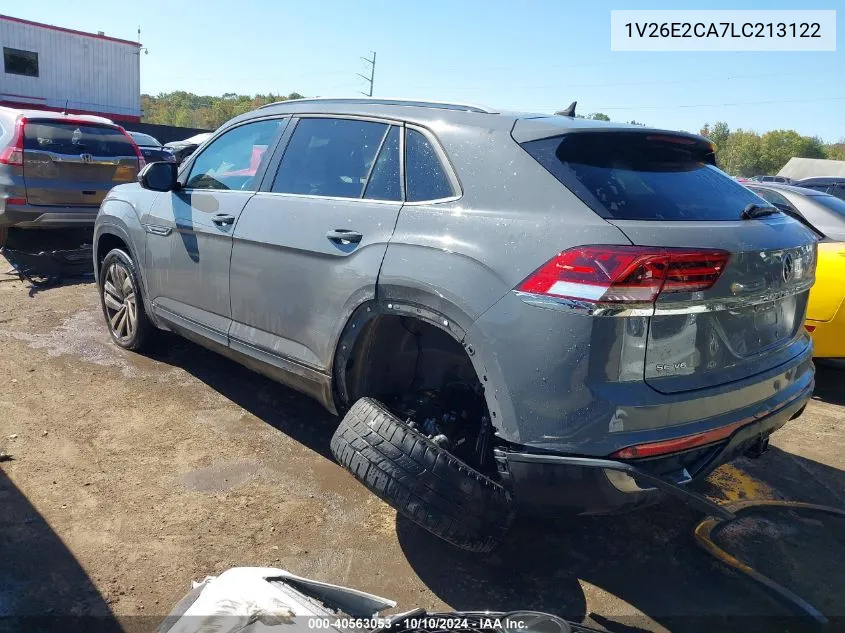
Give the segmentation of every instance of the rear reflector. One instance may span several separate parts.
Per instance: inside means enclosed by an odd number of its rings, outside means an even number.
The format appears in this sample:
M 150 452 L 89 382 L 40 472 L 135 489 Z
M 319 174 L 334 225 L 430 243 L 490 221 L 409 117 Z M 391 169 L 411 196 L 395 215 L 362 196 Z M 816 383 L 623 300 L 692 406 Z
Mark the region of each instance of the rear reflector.
M 726 439 L 741 427 L 753 421 L 753 417 L 732 424 L 705 432 L 658 442 L 648 443 L 627 447 L 612 453 L 609 457 L 621 459 L 631 459 L 652 457 L 679 452 L 706 445 Z
M 520 292 L 598 302 L 623 303 L 653 302 L 660 293 L 701 291 L 710 288 L 718 279 L 727 264 L 729 253 L 719 250 L 708 250 L 630 246 L 601 245 L 577 247 L 563 252 L 550 260 L 522 282 L 517 288 Z
M 16 120 L 14 131 L 14 135 L 9 144 L 0 151 L 0 164 L 15 166 L 23 166 L 24 136 L 24 129 L 26 122 L 26 117 L 21 117 Z
M 13 198 L 11 197 L 6 199 L 6 206 L 13 205 L 27 205 L 27 199 L 22 197 L 15 197 Z
M 805 325 L 805 327 L 808 333 L 812 333 L 816 328 L 816 326 L 810 325 Z

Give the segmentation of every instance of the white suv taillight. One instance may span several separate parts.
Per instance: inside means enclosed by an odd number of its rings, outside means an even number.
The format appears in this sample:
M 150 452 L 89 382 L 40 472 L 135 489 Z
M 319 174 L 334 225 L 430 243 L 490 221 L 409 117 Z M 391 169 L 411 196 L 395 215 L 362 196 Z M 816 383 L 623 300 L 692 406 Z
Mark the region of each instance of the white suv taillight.
M 603 245 L 576 247 L 563 252 L 550 260 L 527 278 L 515 289 L 519 292 L 601 303 L 653 303 L 660 293 L 701 291 L 710 288 L 718 279 L 727 264 L 729 253 L 719 250 Z
M 15 166 L 23 166 L 24 130 L 26 123 L 26 117 L 19 117 L 15 124 L 14 135 L 10 143 L 0 151 L 0 164 Z

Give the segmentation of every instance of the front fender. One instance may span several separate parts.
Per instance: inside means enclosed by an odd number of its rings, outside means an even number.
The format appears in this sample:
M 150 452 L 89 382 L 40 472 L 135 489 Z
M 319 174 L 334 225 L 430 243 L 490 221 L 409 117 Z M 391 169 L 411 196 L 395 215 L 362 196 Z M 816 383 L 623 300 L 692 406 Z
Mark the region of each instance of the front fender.
M 102 235 L 112 235 L 122 240 L 127 246 L 131 258 L 136 264 L 136 271 L 142 291 L 142 297 L 148 314 L 152 314 L 147 298 L 148 296 L 145 275 L 145 252 L 146 234 L 135 208 L 130 202 L 117 198 L 107 197 L 101 205 L 95 224 L 94 236 L 92 245 L 95 280 L 99 283 L 99 267 L 98 263 L 106 253 L 100 253 L 100 244 Z

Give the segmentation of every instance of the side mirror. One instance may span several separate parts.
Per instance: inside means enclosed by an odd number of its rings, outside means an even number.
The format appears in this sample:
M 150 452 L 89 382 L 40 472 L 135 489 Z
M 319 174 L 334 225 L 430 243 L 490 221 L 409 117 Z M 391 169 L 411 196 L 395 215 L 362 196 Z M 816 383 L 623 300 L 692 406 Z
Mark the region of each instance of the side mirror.
M 176 163 L 172 162 L 153 162 L 146 165 L 138 174 L 138 181 L 143 188 L 155 191 L 165 192 L 179 189 L 178 174 L 178 167 Z

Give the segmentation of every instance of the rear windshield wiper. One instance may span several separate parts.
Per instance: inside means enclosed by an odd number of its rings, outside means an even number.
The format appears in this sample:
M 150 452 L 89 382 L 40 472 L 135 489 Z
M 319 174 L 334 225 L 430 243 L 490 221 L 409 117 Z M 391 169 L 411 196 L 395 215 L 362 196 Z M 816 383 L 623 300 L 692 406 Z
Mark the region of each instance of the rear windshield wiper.
M 740 219 L 756 219 L 778 213 L 782 213 L 782 210 L 775 206 L 769 205 L 762 205 L 754 203 L 749 203 L 743 210 L 740 216 Z

